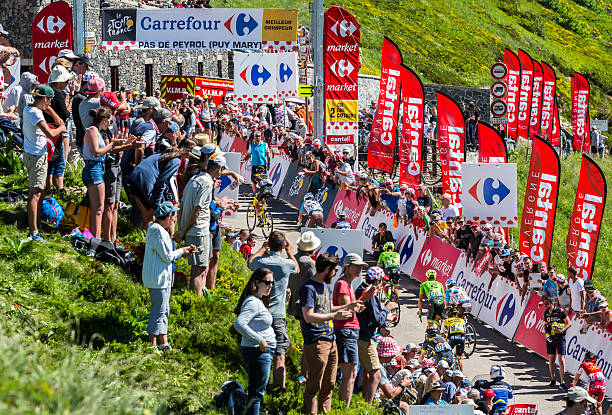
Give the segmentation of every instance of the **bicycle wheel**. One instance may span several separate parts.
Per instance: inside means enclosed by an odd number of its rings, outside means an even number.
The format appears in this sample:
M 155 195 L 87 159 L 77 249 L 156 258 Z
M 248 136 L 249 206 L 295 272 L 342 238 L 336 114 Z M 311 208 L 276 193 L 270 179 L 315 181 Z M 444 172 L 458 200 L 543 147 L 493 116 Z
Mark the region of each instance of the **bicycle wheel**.
M 273 221 L 271 213 L 267 210 L 262 213 L 262 222 L 260 225 L 262 229 L 263 236 L 267 239 L 272 232 L 273 230 Z
M 397 305 L 397 307 L 389 311 L 390 314 L 396 314 L 396 318 L 388 323 L 388 326 L 392 327 L 396 327 L 399 323 L 400 319 L 400 311 L 399 298 L 396 292 L 394 290 L 390 292 L 389 298 L 389 302 L 395 302 Z
M 257 217 L 254 206 L 252 205 L 251 205 L 248 210 L 247 215 L 247 226 L 250 232 L 252 232 L 255 228 L 257 224 Z
M 477 337 L 476 332 L 474 327 L 471 322 L 466 322 L 465 329 L 465 346 L 464 353 L 466 357 L 470 356 L 474 353 L 476 345 Z

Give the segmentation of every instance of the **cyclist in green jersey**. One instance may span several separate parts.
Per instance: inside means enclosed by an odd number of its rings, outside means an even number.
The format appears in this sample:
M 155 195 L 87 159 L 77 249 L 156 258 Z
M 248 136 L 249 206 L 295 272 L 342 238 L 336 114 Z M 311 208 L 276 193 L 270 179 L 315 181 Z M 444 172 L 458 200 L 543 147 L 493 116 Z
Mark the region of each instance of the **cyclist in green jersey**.
M 377 262 L 377 266 L 383 269 L 388 277 L 392 278 L 399 277 L 400 258 L 400 254 L 394 251 L 394 242 L 388 242 L 383 245 L 383 251 L 380 255 Z
M 435 322 L 440 322 L 442 318 L 444 310 L 444 287 L 440 282 L 436 281 L 437 274 L 435 270 L 430 269 L 426 273 L 426 281 L 421 284 L 419 292 L 418 307 L 418 312 L 419 318 L 422 314 L 423 300 L 427 300 L 429 303 L 429 307 L 427 315 L 427 327 L 432 327 Z

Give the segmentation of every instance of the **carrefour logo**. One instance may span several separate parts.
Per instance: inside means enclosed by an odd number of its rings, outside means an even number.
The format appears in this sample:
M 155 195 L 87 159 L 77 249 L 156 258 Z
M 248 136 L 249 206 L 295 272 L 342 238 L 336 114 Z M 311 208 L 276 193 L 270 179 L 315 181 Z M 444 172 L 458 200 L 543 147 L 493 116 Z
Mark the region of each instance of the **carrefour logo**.
M 528 330 L 534 327 L 536 323 L 537 319 L 536 312 L 533 310 L 531 311 L 525 315 L 524 320 L 524 324 L 526 328 Z
M 251 33 L 258 27 L 257 21 L 250 15 L 246 13 L 240 13 L 231 16 L 224 24 L 227 29 L 232 35 L 243 36 L 249 35 Z
M 516 307 L 515 302 L 514 296 L 512 293 L 508 293 L 500 300 L 497 306 L 496 313 L 496 320 L 499 326 L 502 327 L 506 325 L 511 321 L 514 316 Z
M 431 249 L 428 249 L 422 253 L 421 258 L 421 262 L 424 268 L 428 267 L 431 262 L 432 256 L 432 254 Z
M 280 163 L 276 164 L 272 168 L 269 176 L 271 181 L 276 185 L 278 182 L 280 178 L 281 174 L 281 167 Z
M 271 78 L 271 74 L 264 66 L 257 64 L 251 66 L 247 66 L 240 74 L 240 76 L 248 85 L 257 86 L 263 85 L 265 83 Z
M 289 66 L 285 63 L 281 63 L 279 66 L 279 80 L 282 84 L 283 83 L 287 82 L 291 77 L 293 73 L 293 72 Z
M 481 179 L 478 180 L 469 190 L 470 195 L 480 203 L 478 204 L 490 206 L 500 204 L 510 193 L 509 189 L 500 179 L 489 178 L 484 179 L 481 186 Z
M 327 252 L 333 255 L 339 256 L 340 260 L 339 267 L 342 268 L 344 259 L 348 253 L 344 248 L 339 248 L 336 246 L 329 246 L 326 251 Z
M 403 264 L 407 262 L 412 256 L 414 251 L 414 240 L 412 235 L 408 235 L 404 236 L 400 242 L 398 248 L 400 255 L 400 263 Z

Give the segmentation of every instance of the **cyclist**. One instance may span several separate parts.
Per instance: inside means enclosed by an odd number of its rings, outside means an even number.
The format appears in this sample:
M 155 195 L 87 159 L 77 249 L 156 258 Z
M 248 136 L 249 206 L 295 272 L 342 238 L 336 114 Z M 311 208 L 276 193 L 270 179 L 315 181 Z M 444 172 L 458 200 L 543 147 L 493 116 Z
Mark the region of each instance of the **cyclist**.
M 495 396 L 492 401 L 493 405 L 490 413 L 493 415 L 500 415 L 504 413 L 508 405 L 509 400 L 513 398 L 513 391 L 511 386 L 503 380 L 505 377 L 505 369 L 500 365 L 493 365 L 490 370 L 490 376 L 492 381 L 489 385 L 489 389 L 491 389 L 495 392 Z
M 461 371 L 463 371 L 463 363 L 462 358 L 465 347 L 465 320 L 458 315 L 458 310 L 456 305 L 452 304 L 447 307 L 446 313 L 447 317 L 444 321 L 442 328 L 442 334 L 445 334 L 451 348 L 455 349 L 455 354 L 457 357 Z
M 577 384 L 583 371 L 588 379 L 588 394 L 597 400 L 597 410 L 600 415 L 602 414 L 602 402 L 605 396 L 606 385 L 604 376 L 599 366 L 596 364 L 597 356 L 590 351 L 586 351 L 584 360 L 579 367 L 573 381 L 570 385 L 570 388 Z
M 298 226 L 301 227 L 303 215 L 305 212 L 308 218 L 306 223 L 306 227 L 323 227 L 323 210 L 319 202 L 315 200 L 314 195 L 309 192 L 304 196 L 304 200 L 300 208 L 298 218 Z
M 445 284 L 446 288 L 445 294 L 446 306 L 454 305 L 457 306 L 459 317 L 463 318 L 464 314 L 471 312 L 472 307 L 469 296 L 463 288 L 456 285 L 456 280 L 452 277 L 447 280 Z
M 346 221 L 346 214 L 342 211 L 338 212 L 337 211 L 336 217 L 337 215 L 337 221 L 332 223 L 331 228 L 342 229 L 352 229 L 352 227 L 350 223 Z
M 433 352 L 434 356 L 434 360 L 436 364 L 443 360 L 447 362 L 449 366 L 452 366 L 454 359 L 452 348 L 445 338 L 439 335 L 439 334 L 435 327 L 429 327 L 426 331 L 425 336 L 425 340 L 424 342 L 420 360 L 422 361 L 428 352 Z
M 268 179 L 266 174 L 258 173 L 253 178 L 252 182 L 255 188 L 255 198 L 254 202 L 256 215 L 259 216 L 261 204 L 265 199 L 272 196 L 272 191 L 273 183 Z
M 423 299 L 429 302 L 429 308 L 427 316 L 427 328 L 432 327 L 436 321 L 439 325 L 443 314 L 444 308 L 444 288 L 442 284 L 436 280 L 437 274 L 435 270 L 430 269 L 426 273 L 426 281 L 421 284 L 419 292 L 418 305 L 418 313 L 419 317 L 422 316 Z
M 386 275 L 390 278 L 397 284 L 399 280 L 400 254 L 394 251 L 395 247 L 393 242 L 386 242 L 383 246 L 383 251 L 380 255 L 377 262 L 377 266 L 383 269 Z

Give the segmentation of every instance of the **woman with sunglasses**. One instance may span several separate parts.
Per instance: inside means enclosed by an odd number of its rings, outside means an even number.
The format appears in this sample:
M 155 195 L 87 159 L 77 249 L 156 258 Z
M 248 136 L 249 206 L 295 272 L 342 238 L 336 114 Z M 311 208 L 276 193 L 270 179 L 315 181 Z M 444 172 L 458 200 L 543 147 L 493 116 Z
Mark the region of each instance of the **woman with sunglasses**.
M 265 268 L 258 268 L 251 276 L 241 295 L 234 312 L 238 315 L 234 327 L 242 336 L 241 344 L 242 356 L 247 366 L 248 378 L 248 402 L 246 413 L 255 415 L 259 414 L 260 406 L 264 396 L 269 377 L 270 369 L 276 344 L 276 337 L 272 325 L 272 316 L 269 311 L 270 295 L 274 280 L 272 270 Z

